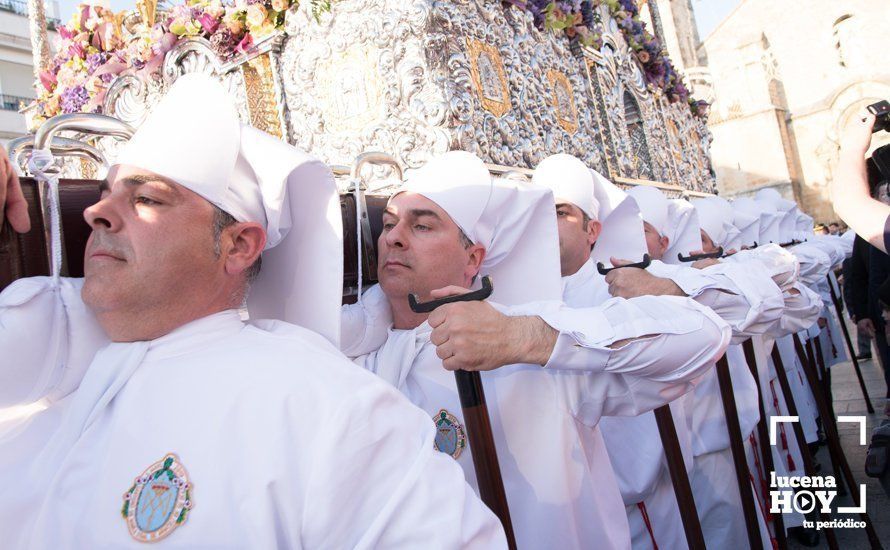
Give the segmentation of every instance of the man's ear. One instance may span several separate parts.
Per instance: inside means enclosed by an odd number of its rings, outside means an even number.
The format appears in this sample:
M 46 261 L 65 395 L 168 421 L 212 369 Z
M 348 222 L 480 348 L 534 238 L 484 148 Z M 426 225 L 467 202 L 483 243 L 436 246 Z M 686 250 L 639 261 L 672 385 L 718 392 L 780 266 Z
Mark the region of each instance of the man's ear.
M 662 247 L 662 253 L 666 252 L 668 250 L 670 243 L 670 239 L 666 236 L 661 236 L 660 240 Z
M 596 220 L 589 220 L 587 228 L 588 244 L 593 246 L 602 230 L 602 225 L 600 221 Z
M 468 281 L 472 281 L 474 277 L 478 276 L 480 270 L 486 254 L 486 250 L 483 245 L 474 244 L 467 248 L 469 255 L 465 271 L 465 275 Z
M 234 224 L 226 228 L 228 247 L 223 247 L 226 272 L 231 275 L 240 274 L 254 264 L 261 254 L 266 244 L 266 232 L 260 224 L 253 222 L 243 222 Z

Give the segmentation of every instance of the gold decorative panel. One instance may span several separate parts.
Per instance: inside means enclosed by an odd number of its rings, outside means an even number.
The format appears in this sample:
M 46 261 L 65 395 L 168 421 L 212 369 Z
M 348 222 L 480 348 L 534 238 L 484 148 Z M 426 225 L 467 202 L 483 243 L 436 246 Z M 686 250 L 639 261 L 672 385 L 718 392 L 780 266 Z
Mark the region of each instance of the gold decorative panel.
M 511 108 L 511 97 L 502 59 L 499 52 L 495 47 L 471 38 L 466 38 L 469 57 L 471 75 L 479 99 L 484 109 L 499 117 L 507 113 Z
M 550 83 L 552 94 L 552 104 L 556 118 L 559 124 L 564 130 L 570 134 L 574 134 L 578 129 L 578 116 L 574 100 L 574 91 L 571 83 L 565 74 L 555 70 L 551 69 L 547 71 L 547 76 Z
M 277 100 L 277 93 L 269 53 L 265 53 L 249 60 L 241 66 L 244 79 L 248 110 L 252 126 L 279 138 L 284 136 Z

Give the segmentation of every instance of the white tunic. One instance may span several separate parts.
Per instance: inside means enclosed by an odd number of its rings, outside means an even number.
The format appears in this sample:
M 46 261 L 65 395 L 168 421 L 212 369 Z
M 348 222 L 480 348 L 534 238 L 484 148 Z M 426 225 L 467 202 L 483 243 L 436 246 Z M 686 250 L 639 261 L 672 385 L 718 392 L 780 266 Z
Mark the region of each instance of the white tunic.
M 652 297 L 632 300 L 614 299 L 599 307 L 565 308 L 544 303 L 505 309 L 511 314 L 538 314 L 561 333 L 546 368 L 530 365 L 512 365 L 481 374 L 518 547 L 523 548 L 562 548 L 625 547 L 627 539 L 624 524 L 611 508 L 621 499 L 608 468 L 602 466 L 606 458 L 596 427 L 602 414 L 640 414 L 692 390 L 691 383 L 728 346 L 729 328 L 712 313 L 687 298 L 658 298 L 661 308 L 640 306 Z M 390 330 L 387 340 L 376 352 L 357 358 L 358 362 L 390 382 L 433 417 L 443 408 L 463 422 L 453 374 L 444 370 L 429 339 L 430 327 L 425 323 L 413 330 Z M 471 449 L 467 449 L 457 458 L 472 486 L 476 483 Z M 615 349 L 607 347 L 614 341 L 650 336 Z M 572 289 L 566 288 L 565 299 L 574 304 Z M 582 283 L 577 290 L 579 299 L 587 295 Z
M 631 524 L 635 547 L 648 547 L 651 543 L 648 527 L 643 519 L 643 509 L 647 515 L 656 541 L 661 546 L 669 547 L 685 544 L 685 539 L 654 415 L 647 414 L 634 418 L 607 418 L 603 423 L 608 448 L 616 467 Z M 684 265 L 670 265 L 655 261 L 648 269 L 653 275 L 670 279 L 697 302 L 709 307 L 731 326 L 736 340 L 764 329 L 774 322 L 781 312 L 782 302 L 779 289 L 762 273 L 765 283 L 740 265 L 720 264 L 701 271 Z M 694 457 L 726 449 L 730 445 L 715 371 L 711 370 L 702 376 L 692 393 L 672 403 L 671 408 L 688 473 L 694 480 Z M 730 362 L 743 429 L 749 434 L 759 418 L 753 378 L 744 363 L 736 360 Z M 695 496 L 697 505 L 705 517 L 711 517 L 710 510 L 724 505 L 725 495 L 705 494 L 700 489 Z M 731 463 L 722 462 L 726 476 L 735 479 Z
M 6 548 L 117 548 L 142 546 L 132 538 L 122 514 L 123 496 L 146 468 L 174 452 L 190 476 L 192 506 L 184 523 L 158 544 L 173 548 L 377 548 L 382 547 L 503 548 L 506 540 L 496 518 L 478 500 L 453 462 L 433 450 L 434 431 L 428 417 L 396 392 L 355 367 L 319 335 L 296 326 L 274 321 L 245 324 L 234 309 L 193 321 L 154 341 L 106 344 L 88 362 L 81 381 L 68 378 L 71 393 L 56 396 L 47 409 L 7 427 L 0 441 L 0 527 Z M 36 357 L 39 338 L 17 342 L 15 326 L 38 326 L 37 314 L 49 327 L 52 310 L 83 307 L 76 300 L 63 303 L 47 279 L 18 282 L 0 294 L 0 341 L 3 357 Z M 70 354 L 57 352 L 79 344 L 56 332 L 60 345 L 30 366 L 35 378 L 63 380 Z M 90 319 L 77 315 L 65 320 L 78 331 Z M 9 395 L 2 391 L 5 403 L 21 399 L 21 387 Z M 63 280 L 68 299 L 79 283 Z M 21 367 L 4 361 L 3 370 Z

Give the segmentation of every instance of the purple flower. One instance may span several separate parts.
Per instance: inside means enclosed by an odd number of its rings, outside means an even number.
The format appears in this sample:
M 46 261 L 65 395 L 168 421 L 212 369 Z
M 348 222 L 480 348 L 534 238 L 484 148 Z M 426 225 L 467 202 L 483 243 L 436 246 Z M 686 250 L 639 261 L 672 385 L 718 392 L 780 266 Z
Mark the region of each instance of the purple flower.
M 594 19 L 593 4 L 591 0 L 582 0 L 580 5 L 580 9 L 582 16 L 582 21 L 585 27 L 592 29 L 594 25 Z
M 105 52 L 100 52 L 93 54 L 89 55 L 86 60 L 87 70 L 88 74 L 92 75 L 95 71 L 97 69 L 108 61 L 111 56 Z
M 60 98 L 60 105 L 63 113 L 69 113 L 78 112 L 90 99 L 87 90 L 81 85 L 79 85 L 74 87 L 66 89 L 62 94 Z

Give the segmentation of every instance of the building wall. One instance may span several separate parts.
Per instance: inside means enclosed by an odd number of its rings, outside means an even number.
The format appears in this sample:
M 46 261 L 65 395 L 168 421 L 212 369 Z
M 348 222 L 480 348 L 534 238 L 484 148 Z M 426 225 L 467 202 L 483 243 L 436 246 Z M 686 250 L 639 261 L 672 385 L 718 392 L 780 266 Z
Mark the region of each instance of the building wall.
M 5 144 L 8 140 L 27 133 L 24 115 L 18 112 L 19 98 L 35 98 L 34 80 L 30 36 L 24 2 L 15 2 L 0 7 L 0 144 Z M 58 17 L 58 1 L 46 2 L 47 17 L 51 19 Z M 50 31 L 49 36 L 50 43 L 54 44 L 57 34 Z
M 743 0 L 739 7 L 705 39 L 701 49 L 706 53 L 715 99 L 708 124 L 714 135 L 713 160 L 720 190 L 727 196 L 745 194 L 763 186 L 790 187 L 804 209 L 821 223 L 834 220 L 827 187 L 832 178 L 838 155 L 838 138 L 847 122 L 869 104 L 890 97 L 890 72 L 885 53 L 890 42 L 885 23 L 890 20 L 890 3 L 885 0 L 782 0 Z M 875 146 L 890 142 L 890 134 L 876 135 Z

